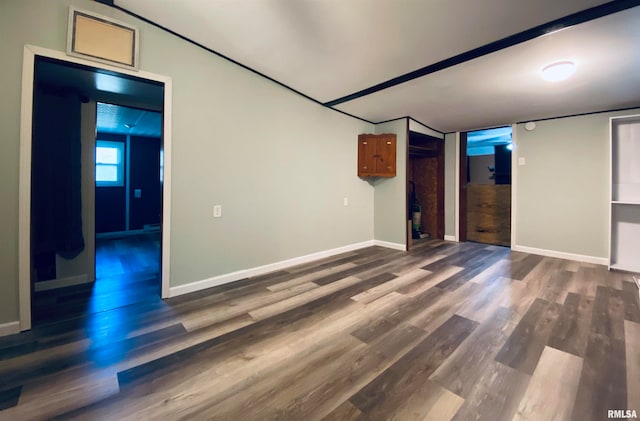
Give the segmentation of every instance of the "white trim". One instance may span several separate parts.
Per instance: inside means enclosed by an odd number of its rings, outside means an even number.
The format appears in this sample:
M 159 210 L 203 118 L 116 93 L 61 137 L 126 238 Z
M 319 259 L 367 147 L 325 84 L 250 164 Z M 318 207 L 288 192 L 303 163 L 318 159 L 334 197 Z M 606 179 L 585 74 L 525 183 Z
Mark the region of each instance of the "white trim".
M 525 246 L 515 245 L 510 248 L 514 251 L 522 252 L 539 255 L 551 257 L 571 260 L 580 262 L 591 263 L 601 265 L 608 265 L 608 258 L 583 255 L 551 250 L 535 248 Z
M 459 221 L 460 219 L 460 206 L 459 202 L 460 192 L 459 178 L 460 166 L 460 132 L 456 132 L 455 137 L 455 162 L 454 185 L 454 191 L 455 195 L 454 200 L 454 226 L 455 230 L 454 235 L 454 241 L 459 243 L 460 233 Z
M 173 297 L 213 287 L 243 279 L 257 276 L 298 265 L 310 262 L 335 255 L 367 247 L 373 246 L 375 241 L 371 240 L 302 256 L 248 269 L 241 270 L 178 286 L 169 288 L 169 296 Z
M 29 46 L 25 46 L 23 52 L 22 91 L 21 106 L 20 145 L 19 170 L 19 178 L 18 265 L 19 299 L 19 318 L 20 330 L 27 330 L 31 328 L 31 301 L 30 242 L 31 182 L 31 159 L 32 137 L 33 92 L 35 57 L 35 53 Z
M 457 242 L 456 236 L 449 235 L 445 235 L 444 238 L 445 241 L 450 241 Z
M 23 50 L 22 90 L 21 107 L 19 175 L 19 209 L 18 268 L 20 330 L 27 330 L 31 328 L 31 273 L 30 256 L 31 160 L 34 68 L 35 56 L 42 56 L 66 62 L 74 63 L 164 83 L 164 105 L 163 132 L 164 166 L 163 196 L 161 276 L 162 291 L 161 298 L 169 297 L 170 275 L 170 232 L 171 210 L 171 164 L 172 78 L 144 71 L 137 71 L 100 63 L 66 55 L 64 52 L 26 44 Z
M 608 182 L 609 189 L 608 220 L 608 231 L 607 229 L 608 241 L 607 245 L 608 251 L 608 260 L 607 264 L 609 269 L 612 269 L 612 230 L 613 226 L 612 213 L 613 187 L 613 124 L 614 118 L 610 116 L 609 121 L 609 155 L 608 159 L 609 169 L 609 184 Z
M 80 274 L 82 275 L 71 276 L 59 279 L 50 280 L 46 281 L 42 281 L 34 283 L 34 290 L 37 292 L 50 290 L 60 288 L 88 283 L 92 282 L 87 274 Z
M 170 250 L 171 228 L 170 224 L 171 220 L 171 197 L 172 145 L 172 92 L 172 79 L 169 77 L 165 77 L 164 84 L 164 110 L 162 142 L 163 160 L 163 171 L 162 192 L 163 196 L 161 228 L 162 232 L 162 243 L 161 247 L 162 251 L 161 262 L 161 298 L 168 298 L 170 295 Z
M 379 240 L 373 240 L 373 245 L 397 250 L 406 251 L 407 249 L 406 245 L 405 244 L 395 243 Z
M 516 230 L 516 218 L 517 196 L 516 194 L 517 190 L 517 182 L 518 166 L 517 162 L 518 156 L 518 144 L 516 132 L 517 132 L 517 124 L 512 124 L 512 146 L 511 172 L 512 170 L 511 179 L 511 215 L 510 228 L 511 234 L 510 245 L 512 246 L 517 243 Z
M 18 321 L 15 321 L 11 322 L 0 324 L 0 337 L 15 334 L 20 332 L 20 322 Z

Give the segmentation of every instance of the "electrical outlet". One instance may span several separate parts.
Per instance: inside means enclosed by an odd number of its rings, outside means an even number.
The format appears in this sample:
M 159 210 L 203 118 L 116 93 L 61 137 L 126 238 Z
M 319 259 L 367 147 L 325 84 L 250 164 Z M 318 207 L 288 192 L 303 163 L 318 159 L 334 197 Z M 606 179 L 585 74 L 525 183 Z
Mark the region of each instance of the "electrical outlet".
M 349 201 L 348 197 L 344 197 L 343 200 L 343 204 L 344 206 L 348 206 L 349 205 Z
M 214 205 L 213 210 L 213 217 L 216 218 L 220 218 L 222 215 L 222 209 L 221 205 Z
M 525 165 L 525 158 L 523 157 L 519 157 L 518 160 L 518 164 L 521 166 Z

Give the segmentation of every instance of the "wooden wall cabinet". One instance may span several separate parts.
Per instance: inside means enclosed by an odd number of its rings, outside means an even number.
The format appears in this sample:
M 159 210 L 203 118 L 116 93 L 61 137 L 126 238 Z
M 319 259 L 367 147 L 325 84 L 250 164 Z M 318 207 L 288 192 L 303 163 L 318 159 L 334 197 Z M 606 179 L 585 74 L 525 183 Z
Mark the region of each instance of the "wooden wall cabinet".
M 379 135 L 367 134 L 362 134 L 358 136 L 358 177 L 392 177 L 396 176 L 396 148 L 397 140 L 395 134 L 383 134 Z

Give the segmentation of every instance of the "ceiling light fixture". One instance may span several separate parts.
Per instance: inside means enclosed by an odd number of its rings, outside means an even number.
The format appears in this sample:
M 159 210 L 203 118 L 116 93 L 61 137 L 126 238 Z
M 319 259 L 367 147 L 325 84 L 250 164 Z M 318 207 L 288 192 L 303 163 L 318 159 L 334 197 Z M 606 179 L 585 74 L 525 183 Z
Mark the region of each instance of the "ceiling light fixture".
M 126 123 L 124 124 L 125 128 L 130 129 L 135 127 L 137 125 L 135 124 L 130 123 Z
M 546 66 L 541 70 L 543 79 L 547 81 L 554 82 L 565 80 L 574 74 L 576 70 L 576 67 L 574 63 L 570 61 L 561 61 L 550 64 Z

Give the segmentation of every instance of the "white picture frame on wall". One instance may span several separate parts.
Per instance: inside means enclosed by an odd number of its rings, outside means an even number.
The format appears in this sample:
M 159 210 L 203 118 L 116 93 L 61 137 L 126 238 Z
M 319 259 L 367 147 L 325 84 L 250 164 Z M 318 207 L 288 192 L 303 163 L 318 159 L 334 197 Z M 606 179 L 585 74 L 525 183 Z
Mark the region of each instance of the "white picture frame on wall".
M 69 12 L 67 43 L 67 54 L 73 56 L 121 67 L 138 70 L 139 36 L 139 32 L 136 27 L 117 20 L 71 6 Z

